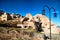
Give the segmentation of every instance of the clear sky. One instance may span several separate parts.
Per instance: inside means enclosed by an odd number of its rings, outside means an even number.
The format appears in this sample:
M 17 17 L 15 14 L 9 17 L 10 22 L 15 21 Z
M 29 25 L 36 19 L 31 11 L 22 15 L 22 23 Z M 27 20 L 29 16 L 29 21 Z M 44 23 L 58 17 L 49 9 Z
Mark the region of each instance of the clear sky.
M 50 7 L 54 7 L 56 10 L 57 14 L 57 18 L 54 18 L 53 15 L 53 10 L 51 10 L 51 16 L 52 22 L 53 22 L 58 26 L 60 26 L 60 0 L 0 0 L 0 9 L 5 11 L 6 12 L 14 13 L 18 14 L 18 13 L 24 16 L 28 13 L 32 13 L 30 14 L 34 15 L 38 13 L 41 14 L 42 13 L 41 10 L 43 9 L 43 5 L 48 5 Z M 48 14 L 49 12 L 47 8 L 45 8 L 46 12 L 46 16 L 48 17 L 49 15 Z

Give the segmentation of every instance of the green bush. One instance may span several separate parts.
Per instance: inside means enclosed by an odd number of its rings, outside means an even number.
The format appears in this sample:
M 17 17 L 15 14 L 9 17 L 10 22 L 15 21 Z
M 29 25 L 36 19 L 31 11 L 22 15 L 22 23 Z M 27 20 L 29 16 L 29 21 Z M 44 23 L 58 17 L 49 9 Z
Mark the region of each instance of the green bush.
M 17 39 L 20 40 L 24 40 L 21 38 Z

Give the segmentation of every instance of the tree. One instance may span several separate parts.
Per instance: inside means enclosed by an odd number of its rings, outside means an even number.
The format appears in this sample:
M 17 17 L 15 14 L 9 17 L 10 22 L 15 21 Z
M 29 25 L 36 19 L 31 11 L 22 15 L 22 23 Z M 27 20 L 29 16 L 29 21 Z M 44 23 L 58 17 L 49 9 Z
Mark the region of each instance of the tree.
M 5 13 L 4 12 L 3 10 L 0 10 L 0 16 Z

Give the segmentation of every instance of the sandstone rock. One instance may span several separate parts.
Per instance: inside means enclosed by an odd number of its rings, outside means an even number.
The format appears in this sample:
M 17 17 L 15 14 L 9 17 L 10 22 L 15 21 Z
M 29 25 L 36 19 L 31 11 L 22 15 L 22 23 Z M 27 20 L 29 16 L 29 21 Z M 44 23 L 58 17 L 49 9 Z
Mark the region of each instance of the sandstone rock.
M 49 34 L 50 32 L 50 22 L 49 24 L 50 20 L 45 16 L 40 14 L 36 14 L 34 17 L 34 20 L 42 23 L 42 28 L 43 26 L 44 33 Z M 59 31 L 55 24 L 51 22 L 51 33 L 54 34 L 59 34 Z M 41 20 L 38 19 L 39 17 L 40 19 Z
M 42 23 L 42 27 L 44 31 L 44 33 L 45 33 L 49 34 L 50 32 L 50 22 L 49 24 L 50 20 L 45 16 L 40 14 L 36 14 L 34 17 L 33 21 L 40 22 Z M 57 29 L 56 25 L 51 22 L 51 30 L 52 28 L 51 33 L 54 34 L 59 34 L 58 27 Z M 32 20 L 33 16 L 32 18 L 31 14 L 28 14 L 25 16 L 29 18 L 29 20 Z M 33 23 L 32 25 L 34 25 Z M 39 21 L 39 19 L 40 19 L 40 20 Z
M 26 14 L 25 18 L 26 17 L 30 19 L 23 24 L 24 27 L 24 25 L 27 26 L 32 26 L 32 29 L 36 29 L 35 28 L 34 22 L 39 22 L 43 24 L 41 25 L 43 30 L 44 30 L 45 35 L 46 34 L 50 34 L 50 22 L 49 18 L 48 18 L 45 16 L 41 14 L 37 14 L 34 16 L 32 16 L 30 13 Z M 51 23 L 51 33 L 54 34 L 59 34 L 59 31 L 55 24 L 52 22 Z M 24 19 L 23 17 L 22 19 Z M 25 24 L 26 24 L 27 25 L 25 25 Z
M 26 17 L 30 18 L 29 19 L 29 22 L 32 18 L 32 16 L 29 12 L 27 15 L 26 13 Z
M 37 37 L 33 37 L 33 39 L 31 40 L 45 40 L 43 38 Z

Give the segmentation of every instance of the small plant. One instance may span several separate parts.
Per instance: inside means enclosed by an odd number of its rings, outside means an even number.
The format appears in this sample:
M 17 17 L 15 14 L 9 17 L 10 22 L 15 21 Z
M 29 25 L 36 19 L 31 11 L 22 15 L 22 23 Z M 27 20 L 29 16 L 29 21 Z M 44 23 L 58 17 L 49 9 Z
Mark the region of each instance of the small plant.
M 17 39 L 20 40 L 24 40 L 21 38 Z
M 6 32 L 8 30 L 6 28 L 2 27 L 0 27 L 0 32 Z

